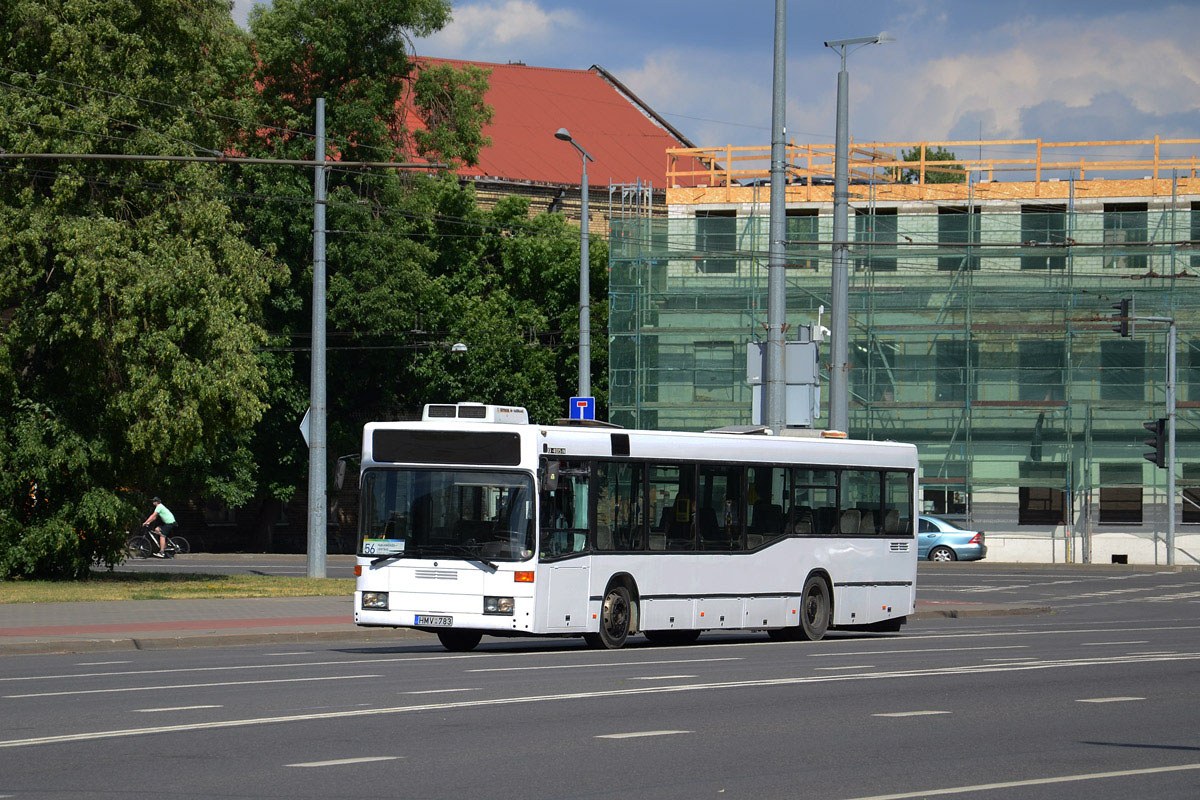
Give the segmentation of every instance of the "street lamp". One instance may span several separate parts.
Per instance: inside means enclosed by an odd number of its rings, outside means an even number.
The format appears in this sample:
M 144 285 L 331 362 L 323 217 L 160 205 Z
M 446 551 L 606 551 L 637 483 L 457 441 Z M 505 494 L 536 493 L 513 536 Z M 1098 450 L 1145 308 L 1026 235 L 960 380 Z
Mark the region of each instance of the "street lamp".
M 573 139 L 566 128 L 560 128 L 553 134 L 556 138 L 569 143 L 582 155 L 580 275 L 579 302 L 580 306 L 579 337 L 579 364 L 578 397 L 590 397 L 590 317 L 589 256 L 588 252 L 589 242 L 588 186 L 587 165 L 588 160 L 594 161 L 593 157 Z
M 849 81 L 845 63 L 851 47 L 895 41 L 894 37 L 885 31 L 873 36 L 823 42 L 825 46 L 831 48 L 841 56 L 841 68 L 838 74 L 835 157 L 833 255 L 831 287 L 832 347 L 832 370 L 830 386 L 829 427 L 833 430 L 848 431 L 848 198 L 848 103 Z

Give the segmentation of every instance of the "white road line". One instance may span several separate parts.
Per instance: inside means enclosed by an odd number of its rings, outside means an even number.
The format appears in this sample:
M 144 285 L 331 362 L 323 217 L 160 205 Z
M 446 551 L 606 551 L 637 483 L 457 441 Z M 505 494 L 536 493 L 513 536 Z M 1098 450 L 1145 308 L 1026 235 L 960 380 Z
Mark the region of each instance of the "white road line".
M 1108 703 L 1117 702 L 1140 701 L 1147 699 L 1143 697 L 1131 697 L 1111 697 L 1101 698 L 1077 699 L 1076 702 L 1087 703 Z
M 297 651 L 293 652 L 285 652 L 270 654 L 272 657 L 277 656 L 307 655 L 311 655 L 313 651 Z
M 1173 766 L 1071 775 L 1047 778 L 1011 781 L 900 793 L 852 798 L 848 800 L 907 800 L 911 798 L 922 798 L 1014 788 L 1130 776 L 1147 775 L 1200 769 L 1200 763 Z
M 84 662 L 77 663 L 76 666 L 90 666 L 111 665 L 133 663 L 129 660 L 116 660 L 112 661 Z
M 1007 663 L 1025 661 L 1035 661 L 1039 659 L 1032 657 L 1020 657 L 1012 656 L 1014 657 L 996 658 L 984 658 L 983 661 L 989 661 Z
M 1200 661 L 1200 652 L 1173 656 L 1135 657 L 1115 656 L 1021 664 L 985 665 L 915 669 L 842 675 L 814 676 L 645 687 L 546 695 L 531 695 L 389 707 L 381 707 L 279 716 L 236 719 L 207 722 L 65 734 L 0 741 L 0 748 L 8 748 L 180 732 L 234 728 L 283 723 L 328 720 L 345 720 L 353 717 L 391 715 L 428 711 L 439 711 L 512 705 L 699 691 L 764 688 L 824 683 L 965 675 L 976 677 L 982 673 L 1018 672 L 1063 668 L 1190 661 Z
M 608 739 L 622 739 L 661 736 L 693 733 L 692 731 L 676 730 L 661 730 L 655 731 L 633 732 L 616 734 L 598 735 L 593 738 Z
M 381 663 L 410 663 L 430 661 L 472 659 L 492 661 L 497 659 L 529 657 L 529 652 L 484 652 L 468 654 L 448 655 L 411 654 L 403 656 L 282 663 L 137 670 L 66 674 L 45 674 L 0 677 L 0 683 L 42 680 L 75 680 L 94 677 L 175 674 L 190 672 L 215 672 L 283 668 L 290 669 L 309 666 L 350 666 Z M 907 641 L 931 640 L 944 641 L 968 638 L 972 639 L 1006 637 L 1040 636 L 1088 633 L 1102 633 L 1200 630 L 1200 624 L 1129 628 L 1057 629 L 983 632 L 967 632 L 948 634 L 908 634 L 903 637 Z M 759 642 L 707 642 L 702 644 L 672 648 L 679 651 L 702 648 L 708 651 L 718 648 L 767 647 L 789 647 L 786 643 L 763 641 Z M 842 644 L 861 644 L 861 639 L 825 640 L 819 644 L 832 648 Z M 869 651 L 854 653 L 834 650 L 827 655 L 871 655 L 888 651 Z M 579 650 L 546 651 L 563 656 L 578 654 Z M 798 648 L 814 646 L 809 642 L 790 645 Z
M 874 668 L 874 665 L 847 665 L 843 666 L 821 667 L 814 668 L 817 670 L 822 671 L 861 669 L 867 669 Z
M 1028 649 L 1030 645 L 1009 645 L 1005 646 L 989 646 L 958 648 L 906 648 L 898 649 L 824 653 L 809 653 L 808 657 L 820 657 L 862 655 L 893 654 L 947 652 L 985 651 L 1009 649 Z
M 871 716 L 880 717 L 889 717 L 893 718 L 936 715 L 947 715 L 953 712 L 938 710 L 920 710 L 922 711 L 903 712 L 881 713 L 874 714 Z
M 347 680 L 384 677 L 378 674 L 366 674 L 361 675 L 255 680 L 185 684 L 172 684 L 166 687 L 160 685 L 86 690 L 73 690 L 9 695 L 5 695 L 4 699 L 12 699 L 41 697 L 149 691 L 159 691 L 192 688 L 271 684 L 336 680 Z
M 685 679 L 698 677 L 695 675 L 664 675 L 660 676 L 642 676 L 629 678 L 629 680 L 643 680 L 647 681 L 654 680 Z
M 544 665 L 521 667 L 482 668 L 464 670 L 469 673 L 483 673 L 521 671 L 533 671 L 563 669 L 574 669 L 604 667 L 656 665 L 697 663 L 720 662 L 743 660 L 739 656 L 718 658 L 641 661 L 618 661 L 560 665 Z
M 482 687 L 476 687 L 474 688 L 455 688 L 409 691 L 403 692 L 400 694 L 413 695 L 420 695 L 446 693 L 478 691 L 482 690 Z
M 1081 643 L 1081 646 L 1104 646 L 1125 645 L 1144 644 L 1148 643 L 1148 640 L 1140 640 L 1136 641 L 1121 641 L 1091 642 Z
M 335 766 L 393 760 L 401 758 L 397 756 L 377 756 L 375 757 L 359 757 L 334 760 L 287 764 L 283 766 L 289 767 L 297 767 L 301 768 Z
M 194 705 L 190 706 L 168 707 L 153 708 L 133 709 L 134 713 L 150 713 L 209 709 L 224 707 L 221 705 Z

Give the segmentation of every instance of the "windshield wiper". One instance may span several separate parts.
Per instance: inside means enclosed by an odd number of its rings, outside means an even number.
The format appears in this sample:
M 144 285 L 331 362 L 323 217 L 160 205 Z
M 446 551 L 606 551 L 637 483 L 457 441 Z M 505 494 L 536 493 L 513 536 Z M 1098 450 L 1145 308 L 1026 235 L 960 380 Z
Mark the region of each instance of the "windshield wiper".
M 452 554 L 459 555 L 468 560 L 473 560 L 481 563 L 489 567 L 495 572 L 498 568 L 497 564 L 479 555 L 477 551 L 461 545 L 449 544 L 445 544 L 438 548 L 446 551 Z
M 373 566 L 388 560 L 395 559 L 401 559 L 412 553 L 402 551 L 397 553 L 384 554 L 372 559 L 371 564 Z

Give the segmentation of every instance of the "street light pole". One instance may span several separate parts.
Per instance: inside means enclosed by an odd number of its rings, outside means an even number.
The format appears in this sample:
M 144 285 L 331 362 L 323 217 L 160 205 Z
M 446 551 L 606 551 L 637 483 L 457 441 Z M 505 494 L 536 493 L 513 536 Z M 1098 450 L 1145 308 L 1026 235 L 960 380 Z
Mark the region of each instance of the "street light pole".
M 855 45 L 863 46 L 895 40 L 889 33 L 883 32 L 874 36 L 828 41 L 823 44 L 840 54 L 841 68 L 838 74 L 835 152 L 834 208 L 831 292 L 832 342 L 829 413 L 829 426 L 831 430 L 848 431 L 848 257 L 849 253 L 848 234 L 848 187 L 849 179 L 848 156 L 848 105 L 849 81 L 846 65 L 849 48 Z
M 768 322 L 763 400 L 763 422 L 776 434 L 781 433 L 786 424 L 786 394 L 784 329 L 786 320 L 786 285 L 784 241 L 786 237 L 786 160 L 785 137 L 786 84 L 786 0 L 776 0 L 774 43 L 771 161 L 770 184 L 768 275 Z
M 569 142 L 582 156 L 581 208 L 580 280 L 579 299 L 580 310 L 579 331 L 579 364 L 578 397 L 590 397 L 590 297 L 589 274 L 589 227 L 587 162 L 595 159 L 572 138 L 566 128 L 560 128 L 554 135 L 558 139 Z

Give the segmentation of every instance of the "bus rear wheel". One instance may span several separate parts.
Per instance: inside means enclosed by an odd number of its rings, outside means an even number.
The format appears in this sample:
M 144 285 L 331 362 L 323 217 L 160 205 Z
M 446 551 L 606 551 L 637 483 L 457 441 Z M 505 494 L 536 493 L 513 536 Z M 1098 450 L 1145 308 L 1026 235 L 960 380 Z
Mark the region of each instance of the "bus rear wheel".
M 588 633 L 583 636 L 589 646 L 595 649 L 619 649 L 624 646 L 629 635 L 632 616 L 632 610 L 629 592 L 624 586 L 611 586 L 604 598 L 600 615 L 599 631 L 595 633 Z
M 799 638 L 812 641 L 820 640 L 826 633 L 830 624 L 831 606 L 828 584 L 821 577 L 814 575 L 807 579 L 801 596 Z
M 467 652 L 473 650 L 481 641 L 482 635 L 479 631 L 460 630 L 443 630 L 436 633 L 444 648 L 453 652 Z

